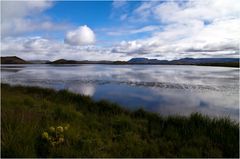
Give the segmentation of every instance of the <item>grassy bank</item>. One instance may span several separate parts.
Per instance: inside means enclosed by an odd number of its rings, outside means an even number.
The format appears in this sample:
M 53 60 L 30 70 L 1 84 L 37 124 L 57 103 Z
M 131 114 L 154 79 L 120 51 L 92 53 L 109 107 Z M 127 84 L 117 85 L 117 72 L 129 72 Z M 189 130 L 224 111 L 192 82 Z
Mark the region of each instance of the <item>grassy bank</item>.
M 219 119 L 211 119 L 205 116 L 198 114 L 193 114 L 189 117 L 174 116 L 168 117 L 162 117 L 152 113 L 148 113 L 142 110 L 131 112 L 121 108 L 117 105 L 104 101 L 95 102 L 88 97 L 74 94 L 66 91 L 61 91 L 57 92 L 53 90 L 33 87 L 11 87 L 2 83 L 1 88 L 1 156 L 4 157 L 239 157 L 239 124 L 225 118 Z M 64 130 L 64 141 L 55 145 L 44 139 L 46 136 L 41 136 L 43 132 L 48 132 L 49 127 L 63 126 L 69 124 L 68 130 Z

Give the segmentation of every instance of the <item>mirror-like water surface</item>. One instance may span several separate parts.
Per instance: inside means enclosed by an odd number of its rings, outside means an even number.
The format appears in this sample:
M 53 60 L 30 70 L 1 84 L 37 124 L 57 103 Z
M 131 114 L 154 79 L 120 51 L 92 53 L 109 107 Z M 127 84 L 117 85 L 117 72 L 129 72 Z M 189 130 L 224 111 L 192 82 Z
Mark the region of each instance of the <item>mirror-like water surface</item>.
M 56 89 L 67 89 L 73 92 L 79 93 L 90 96 L 97 100 L 102 99 L 106 99 L 120 104 L 130 109 L 135 109 L 140 107 L 153 112 L 157 112 L 164 115 L 175 114 L 187 115 L 193 112 L 199 112 L 213 116 L 228 116 L 233 119 L 238 120 L 239 114 L 239 68 L 212 67 L 190 66 L 147 65 L 59 65 L 55 66 L 51 65 L 1 65 L 1 77 L 2 83 L 27 85 L 34 86 L 48 87 Z

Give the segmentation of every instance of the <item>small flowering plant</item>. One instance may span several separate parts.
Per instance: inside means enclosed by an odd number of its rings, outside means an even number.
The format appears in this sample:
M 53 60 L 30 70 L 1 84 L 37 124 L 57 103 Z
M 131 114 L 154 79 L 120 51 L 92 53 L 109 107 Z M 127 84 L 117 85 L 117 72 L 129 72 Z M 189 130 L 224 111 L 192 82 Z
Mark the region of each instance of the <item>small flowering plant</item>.
M 70 126 L 68 123 L 66 126 L 62 126 L 52 127 L 54 126 L 49 127 L 48 131 L 44 131 L 42 134 L 42 138 L 43 140 L 48 142 L 52 147 L 53 145 L 53 147 L 61 144 L 64 143 L 64 132 L 68 130 Z

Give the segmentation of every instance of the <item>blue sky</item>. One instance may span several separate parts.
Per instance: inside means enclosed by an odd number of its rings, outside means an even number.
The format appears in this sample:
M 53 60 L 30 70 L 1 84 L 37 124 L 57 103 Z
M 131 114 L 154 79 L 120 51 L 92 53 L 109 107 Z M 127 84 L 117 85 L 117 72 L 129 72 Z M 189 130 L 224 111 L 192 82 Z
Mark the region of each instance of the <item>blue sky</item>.
M 121 36 L 116 37 L 114 36 L 106 36 L 106 30 L 124 29 L 129 28 L 144 27 L 144 24 L 140 23 L 136 24 L 129 22 L 123 22 L 120 17 L 123 13 L 130 13 L 136 7 L 141 5 L 141 2 L 137 1 L 129 1 L 128 4 L 120 7 L 114 7 L 112 1 L 60 1 L 54 3 L 54 7 L 50 8 L 51 9 L 46 10 L 45 14 L 51 17 L 54 22 L 60 22 L 64 21 L 72 25 L 72 27 L 77 26 L 87 25 L 89 27 L 94 31 L 98 38 L 99 44 L 102 41 L 113 42 L 117 42 L 120 40 L 130 40 L 134 39 L 148 36 L 150 32 L 135 34 L 131 36 L 124 34 Z M 64 37 L 64 33 L 59 31 L 57 35 L 60 39 Z M 156 21 L 148 21 L 148 25 L 156 24 Z
M 240 33 L 239 29 L 240 23 L 240 2 L 237 0 L 222 0 L 190 1 L 186 0 L 182 1 L 90 1 L 51 1 L 44 0 L 40 1 L 1 1 L 2 10 L 1 39 L 2 46 L 1 51 L 2 56 L 13 55 L 28 59 L 48 59 L 53 60 L 61 58 L 85 60 L 127 60 L 134 57 L 143 57 L 172 60 L 187 57 L 199 58 L 200 57 L 239 57 L 239 37 Z
M 77 26 L 79 25 L 83 25 L 87 24 L 92 27 L 95 28 L 102 27 L 104 23 L 104 26 L 110 26 L 114 24 L 114 21 L 109 20 L 110 16 L 109 15 L 111 14 L 112 2 L 110 1 L 105 1 L 101 2 L 101 1 L 97 2 L 91 1 L 62 1 L 58 2 L 55 2 L 55 6 L 46 11 L 46 14 L 52 17 L 54 20 L 59 21 L 66 20 Z

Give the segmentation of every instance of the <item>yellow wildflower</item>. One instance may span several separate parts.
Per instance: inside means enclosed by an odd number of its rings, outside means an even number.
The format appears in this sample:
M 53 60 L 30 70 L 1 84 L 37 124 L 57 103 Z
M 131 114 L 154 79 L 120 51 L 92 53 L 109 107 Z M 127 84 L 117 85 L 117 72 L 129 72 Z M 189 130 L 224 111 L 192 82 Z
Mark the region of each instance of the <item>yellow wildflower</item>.
M 49 131 L 53 133 L 54 131 L 55 133 L 55 129 L 52 125 L 49 129 Z
M 42 135 L 43 140 L 44 139 L 48 139 L 48 137 L 49 137 L 47 132 L 43 132 Z
M 62 126 L 58 126 L 56 129 L 56 131 L 62 133 L 64 130 Z

